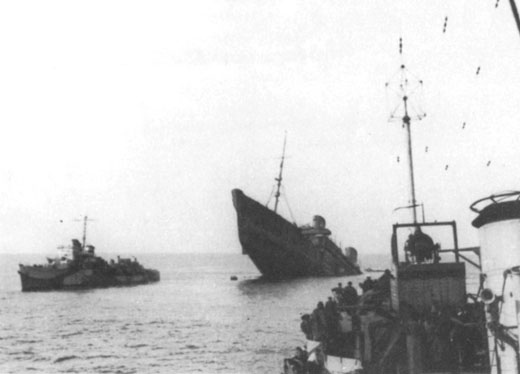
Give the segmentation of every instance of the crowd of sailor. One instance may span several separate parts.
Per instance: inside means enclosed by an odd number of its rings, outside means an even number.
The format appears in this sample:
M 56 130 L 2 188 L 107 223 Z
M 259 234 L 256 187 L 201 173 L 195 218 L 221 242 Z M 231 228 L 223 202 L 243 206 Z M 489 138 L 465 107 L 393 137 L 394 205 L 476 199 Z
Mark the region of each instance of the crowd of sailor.
M 332 294 L 324 304 L 321 300 L 311 314 L 306 314 L 302 315 L 301 329 L 308 340 L 321 341 L 334 335 L 338 328 L 347 326 L 339 326 L 342 324 L 352 325 L 352 317 L 355 315 L 354 310 L 363 296 L 365 302 L 372 298 L 369 297 L 381 293 L 389 293 L 391 274 L 388 270 L 378 279 L 374 280 L 369 276 L 358 286 L 362 291 L 362 295 L 358 295 L 358 291 L 349 280 L 345 288 L 340 282 L 336 287 L 332 289 Z
M 369 295 L 382 292 L 389 293 L 391 274 L 388 270 L 379 279 L 373 280 L 369 275 L 359 286 L 360 291 L 349 281 L 345 287 L 341 282 L 331 290 L 332 294 L 324 304 L 321 300 L 311 314 L 302 314 L 300 327 L 307 340 L 321 343 L 320 350 L 328 346 L 327 353 L 331 353 L 336 348 L 345 349 L 345 341 L 353 342 L 352 335 L 354 331 L 354 325 L 359 325 L 357 320 L 355 310 L 362 300 L 372 299 Z M 321 373 L 322 365 L 319 355 L 314 352 L 308 352 L 305 348 L 297 347 L 294 357 L 285 360 L 285 372 L 291 372 L 297 374 L 312 374 Z M 353 355 L 354 345 L 350 344 L 347 352 L 336 352 L 346 355 Z M 340 345 L 338 339 L 343 341 Z
M 375 348 L 371 351 L 369 360 L 381 362 L 381 357 L 391 333 L 403 334 L 402 325 L 399 321 L 405 316 L 407 321 L 412 321 L 421 332 L 421 341 L 417 342 L 422 353 L 426 357 L 423 361 L 431 370 L 475 367 L 477 365 L 486 365 L 486 335 L 480 306 L 476 303 L 470 303 L 458 308 L 442 308 L 432 304 L 431 310 L 424 313 L 417 313 L 404 307 L 398 316 L 390 311 L 389 305 L 391 280 L 393 276 L 387 269 L 380 278 L 375 280 L 368 277 L 356 289 L 350 281 L 345 287 L 340 283 L 332 290 L 332 294 L 325 303 L 320 301 L 311 313 L 302 315 L 300 327 L 308 342 L 320 342 L 321 359 L 316 349 L 309 351 L 298 347 L 295 356 L 284 361 L 284 373 L 307 374 L 321 373 L 325 351 L 328 356 L 368 358 L 365 351 L 356 345 L 356 337 L 369 333 L 374 339 L 373 344 Z M 366 314 L 376 315 L 371 321 L 380 321 L 370 327 L 363 321 Z

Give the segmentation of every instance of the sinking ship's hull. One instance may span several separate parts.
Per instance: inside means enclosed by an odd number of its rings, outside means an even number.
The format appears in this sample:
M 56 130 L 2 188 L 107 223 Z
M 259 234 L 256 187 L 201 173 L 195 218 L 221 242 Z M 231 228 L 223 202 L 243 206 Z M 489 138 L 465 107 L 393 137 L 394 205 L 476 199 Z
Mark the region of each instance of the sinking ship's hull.
M 305 236 L 297 226 L 289 222 L 282 217 L 247 196 L 240 190 L 234 189 L 232 193 L 233 203 L 237 213 L 239 238 L 244 254 L 248 255 L 261 273 L 265 276 L 271 278 L 288 278 L 308 276 L 331 276 L 356 275 L 361 273 L 358 266 L 352 263 L 331 240 L 326 237 L 322 237 L 318 245 Z
M 50 267 L 38 266 L 20 266 L 19 272 L 21 279 L 22 291 L 70 290 L 101 288 L 136 285 L 156 282 L 160 280 L 160 275 L 158 271 L 146 269 L 144 272 L 136 274 L 116 274 L 105 269 L 79 269 L 72 267 L 62 269 Z

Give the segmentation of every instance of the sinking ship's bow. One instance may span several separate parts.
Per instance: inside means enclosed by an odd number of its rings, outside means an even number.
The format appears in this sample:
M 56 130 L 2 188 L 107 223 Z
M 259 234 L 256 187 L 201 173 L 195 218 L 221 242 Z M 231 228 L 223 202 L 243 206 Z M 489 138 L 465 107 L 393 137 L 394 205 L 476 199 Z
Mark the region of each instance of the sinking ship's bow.
M 272 278 L 283 278 L 303 276 L 325 276 L 359 274 L 359 269 L 347 261 L 345 257 L 329 249 L 326 244 L 323 248 L 316 248 L 302 233 L 300 229 L 294 224 L 289 222 L 279 215 L 245 195 L 241 190 L 235 189 L 232 192 L 233 203 L 237 213 L 238 231 L 239 240 L 241 244 L 243 253 L 248 255 L 259 270 L 263 275 Z M 323 239 L 330 245 L 328 238 Z

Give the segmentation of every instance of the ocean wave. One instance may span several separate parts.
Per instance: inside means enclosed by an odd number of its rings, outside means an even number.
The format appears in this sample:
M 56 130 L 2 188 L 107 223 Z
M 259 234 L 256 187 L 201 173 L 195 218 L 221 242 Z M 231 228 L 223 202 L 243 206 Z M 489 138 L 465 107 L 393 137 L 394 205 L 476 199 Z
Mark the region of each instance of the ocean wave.
M 70 368 L 61 372 L 68 373 L 81 373 L 81 371 L 74 368 Z
M 193 344 L 189 344 L 187 345 L 180 349 L 182 349 L 197 350 L 205 347 L 201 347 Z
M 0 373 L 27 373 L 43 374 L 63 372 L 82 374 L 115 373 L 123 374 L 144 373 L 167 374 L 174 372 L 193 374 L 200 372 L 221 374 L 238 373 L 261 374 L 271 372 L 278 373 L 281 360 L 276 352 L 292 353 L 293 347 L 301 345 L 303 337 L 299 329 L 299 313 L 305 311 L 331 289 L 336 281 L 326 280 L 269 284 L 252 282 L 247 285 L 247 293 L 236 283 L 229 283 L 229 277 L 213 277 L 193 272 L 186 283 L 176 284 L 176 280 L 145 289 L 115 289 L 81 294 L 79 301 L 77 294 L 64 292 L 23 294 L 19 291 L 8 296 L 9 302 L 1 306 L 0 347 Z M 240 269 L 234 269 L 231 273 L 240 275 Z M 230 271 L 226 260 L 226 275 Z
M 145 344 L 141 343 L 142 344 L 133 344 L 135 345 L 130 344 L 126 344 L 125 347 L 130 348 L 141 348 L 149 346 L 147 345 L 149 344 Z
M 95 355 L 87 356 L 86 359 L 95 359 L 102 358 L 100 359 L 111 358 L 119 358 L 121 357 L 117 355 L 103 354 L 97 354 L 99 355 Z
M 44 341 L 40 339 L 35 340 L 29 339 L 25 340 L 24 339 L 20 340 L 17 340 L 16 343 L 19 344 L 31 344 L 40 343 Z
M 117 373 L 126 374 L 130 374 L 138 372 L 139 371 L 135 368 L 129 367 L 125 365 L 99 365 L 92 368 L 93 372 L 98 373 L 109 373 L 113 374 Z M 147 371 L 142 371 L 145 372 Z
M 62 356 L 54 360 L 53 363 L 58 363 L 63 362 L 65 361 L 80 358 L 77 356 L 73 355 L 70 355 L 66 356 Z
M 78 332 L 74 332 L 61 335 L 60 338 L 67 338 L 72 336 L 79 335 L 83 334 L 83 331 L 76 331 Z

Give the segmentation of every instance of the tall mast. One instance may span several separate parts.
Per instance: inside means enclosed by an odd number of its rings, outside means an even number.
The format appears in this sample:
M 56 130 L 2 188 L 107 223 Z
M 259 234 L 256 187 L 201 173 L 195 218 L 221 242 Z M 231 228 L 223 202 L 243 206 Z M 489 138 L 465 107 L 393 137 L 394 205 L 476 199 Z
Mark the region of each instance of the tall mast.
M 423 80 L 409 77 L 409 74 L 403 62 L 400 67 L 400 81 L 396 84 L 398 88 L 397 90 L 393 90 L 399 98 L 399 102 L 397 106 L 392 112 L 390 116 L 389 121 L 397 120 L 402 122 L 402 126 L 406 129 L 407 135 L 407 149 L 409 169 L 410 190 L 411 200 L 410 208 L 412 208 L 413 216 L 413 223 L 417 224 L 417 204 L 415 188 L 415 183 L 413 161 L 411 122 L 413 120 L 422 120 L 426 115 L 424 112 L 416 110 L 412 119 L 409 112 L 410 101 L 410 95 L 414 93 L 418 88 L 422 88 Z M 402 38 L 399 39 L 399 52 L 402 58 Z M 387 88 L 393 88 L 389 82 L 385 83 Z M 396 113 L 402 112 L 402 116 Z M 411 109 L 415 109 L 413 105 Z
M 409 165 L 410 183 L 411 187 L 411 203 L 413 215 L 413 224 L 417 223 L 417 214 L 416 209 L 417 205 L 415 191 L 414 171 L 413 166 L 412 138 L 411 133 L 410 118 L 408 114 L 408 108 L 407 101 L 408 99 L 406 95 L 403 95 L 403 101 L 404 109 L 403 124 L 406 128 L 407 134 L 408 153 Z
M 277 190 L 275 194 L 275 204 L 274 211 L 276 214 L 280 195 L 280 190 L 282 179 L 282 175 L 285 156 L 287 133 L 285 132 L 283 147 L 282 157 L 281 160 L 279 174 L 278 178 L 275 178 L 275 181 L 277 181 Z
M 83 241 L 82 247 L 85 248 L 86 242 L 86 235 L 87 225 L 88 217 L 86 216 L 84 216 L 83 234 L 82 243 Z

